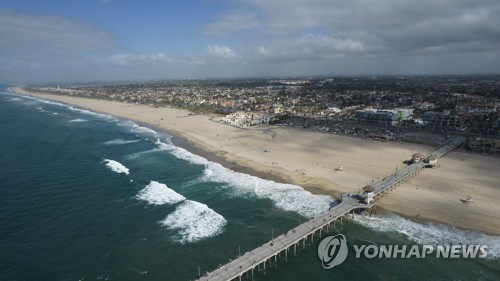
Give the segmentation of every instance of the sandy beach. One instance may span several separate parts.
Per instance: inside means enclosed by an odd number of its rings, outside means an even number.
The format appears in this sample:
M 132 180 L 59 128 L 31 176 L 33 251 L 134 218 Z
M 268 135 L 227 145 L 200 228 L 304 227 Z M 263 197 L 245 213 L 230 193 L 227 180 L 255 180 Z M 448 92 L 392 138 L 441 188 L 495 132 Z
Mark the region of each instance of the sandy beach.
M 148 124 L 162 129 L 174 135 L 174 142 L 196 153 L 219 162 L 231 169 L 275 180 L 299 185 L 314 193 L 336 196 L 340 193 L 357 192 L 360 188 L 405 166 L 404 161 L 410 159 L 415 152 L 427 153 L 434 149 L 433 147 L 407 143 L 381 142 L 351 137 L 304 131 L 273 126 L 265 126 L 249 129 L 240 129 L 215 122 L 205 115 L 191 115 L 188 111 L 171 108 L 155 108 L 143 105 L 88 99 L 66 96 L 27 93 L 19 88 L 14 88 L 16 92 L 58 101 L 75 106 Z M 432 221 L 493 234 L 500 234 L 500 190 L 498 168 L 500 164 L 499 158 L 461 152 L 452 152 L 441 159 L 439 168 L 423 170 L 420 174 L 378 200 L 378 209 L 397 213 L 417 221 Z M 464 203 L 459 200 L 473 194 L 474 203 Z M 335 171 L 338 166 L 343 166 L 343 171 Z

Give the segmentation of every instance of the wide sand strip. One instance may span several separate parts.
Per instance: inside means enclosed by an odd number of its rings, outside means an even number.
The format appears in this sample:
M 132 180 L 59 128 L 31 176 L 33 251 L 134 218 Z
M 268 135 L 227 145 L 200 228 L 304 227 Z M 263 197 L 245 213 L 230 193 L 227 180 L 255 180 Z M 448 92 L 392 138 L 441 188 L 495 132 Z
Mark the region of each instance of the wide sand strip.
M 105 113 L 149 124 L 163 129 L 176 136 L 182 137 L 191 149 L 201 150 L 218 156 L 211 159 L 223 158 L 225 164 L 248 173 L 255 171 L 257 176 L 268 175 L 268 177 L 299 185 L 314 193 L 336 195 L 347 192 L 357 192 L 360 188 L 405 166 L 404 161 L 410 159 L 412 154 L 419 152 L 426 154 L 434 147 L 405 143 L 381 142 L 351 137 L 304 131 L 273 126 L 265 126 L 249 129 L 240 129 L 215 122 L 205 115 L 191 115 L 185 110 L 170 108 L 155 108 L 142 105 L 55 95 L 26 93 L 23 89 L 15 88 L 16 92 L 58 101 L 94 111 Z M 449 224 L 462 228 L 477 230 L 500 235 L 500 159 L 491 157 L 461 152 L 452 152 L 440 160 L 441 166 L 435 169 L 425 169 L 420 174 L 379 200 L 378 207 L 421 221 L 432 221 Z M 474 198 L 474 203 L 464 203 L 459 200 L 471 194 Z M 335 171 L 338 166 L 342 166 L 343 171 Z

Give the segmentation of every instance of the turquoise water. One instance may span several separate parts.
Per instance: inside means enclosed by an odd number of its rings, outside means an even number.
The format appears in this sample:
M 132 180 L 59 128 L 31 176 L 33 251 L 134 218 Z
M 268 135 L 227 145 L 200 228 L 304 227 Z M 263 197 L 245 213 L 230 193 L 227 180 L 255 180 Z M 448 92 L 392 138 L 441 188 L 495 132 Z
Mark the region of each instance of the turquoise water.
M 198 265 L 202 272 L 209 271 L 237 255 L 239 246 L 242 253 L 267 241 L 330 206 L 331 198 L 313 195 L 296 186 L 280 184 L 233 172 L 172 145 L 168 134 L 142 127 L 132 122 L 63 105 L 19 96 L 3 91 L 0 98 L 0 280 L 191 280 L 198 276 Z M 387 215 L 373 218 L 358 217 L 332 232 L 345 234 L 350 244 L 414 244 L 434 244 L 469 243 L 488 244 L 491 248 L 488 259 L 356 259 L 350 255 L 345 263 L 331 270 L 323 269 L 316 253 L 317 245 L 312 245 L 288 262 L 257 276 L 259 280 L 500 280 L 500 238 L 474 232 L 460 231 L 446 226 L 417 224 L 397 216 Z

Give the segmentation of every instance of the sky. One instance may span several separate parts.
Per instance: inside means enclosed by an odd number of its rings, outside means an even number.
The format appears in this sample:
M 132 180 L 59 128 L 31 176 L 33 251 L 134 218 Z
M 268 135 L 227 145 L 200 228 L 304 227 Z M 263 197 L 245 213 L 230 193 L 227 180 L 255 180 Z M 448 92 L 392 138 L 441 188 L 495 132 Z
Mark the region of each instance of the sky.
M 0 0 L 0 83 L 36 83 L 174 79 L 283 76 L 391 75 L 460 74 L 500 74 L 500 1 L 496 0 L 208 0 L 161 1 L 140 0 Z

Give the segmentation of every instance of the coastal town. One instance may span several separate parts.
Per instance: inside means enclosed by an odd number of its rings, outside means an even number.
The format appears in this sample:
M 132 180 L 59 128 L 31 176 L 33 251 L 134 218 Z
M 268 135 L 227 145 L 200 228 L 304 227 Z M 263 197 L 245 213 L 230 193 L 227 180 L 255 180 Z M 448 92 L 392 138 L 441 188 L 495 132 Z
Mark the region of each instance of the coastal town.
M 429 139 L 429 135 L 447 137 L 454 135 L 467 137 L 466 149 L 475 152 L 493 154 L 500 154 L 500 78 L 496 76 L 456 76 L 444 77 L 434 76 L 382 77 L 370 76 L 364 77 L 254 79 L 165 81 L 159 82 L 99 84 L 95 85 L 30 87 L 31 91 L 148 105 L 154 107 L 173 107 L 187 109 L 196 114 L 209 114 L 214 116 L 211 120 L 233 126 L 244 128 L 265 124 L 271 124 L 321 132 L 366 137 L 384 141 L 398 140 L 437 144 L 436 136 Z
M 0 266 L 0 281 L 94 280 L 167 281 L 308 281 L 348 280 L 352 281 L 461 280 L 500 281 L 500 1 L 411 1 L 319 0 L 297 1 L 269 0 L 120 1 L 114 0 L 74 1 L 0 1 Z

